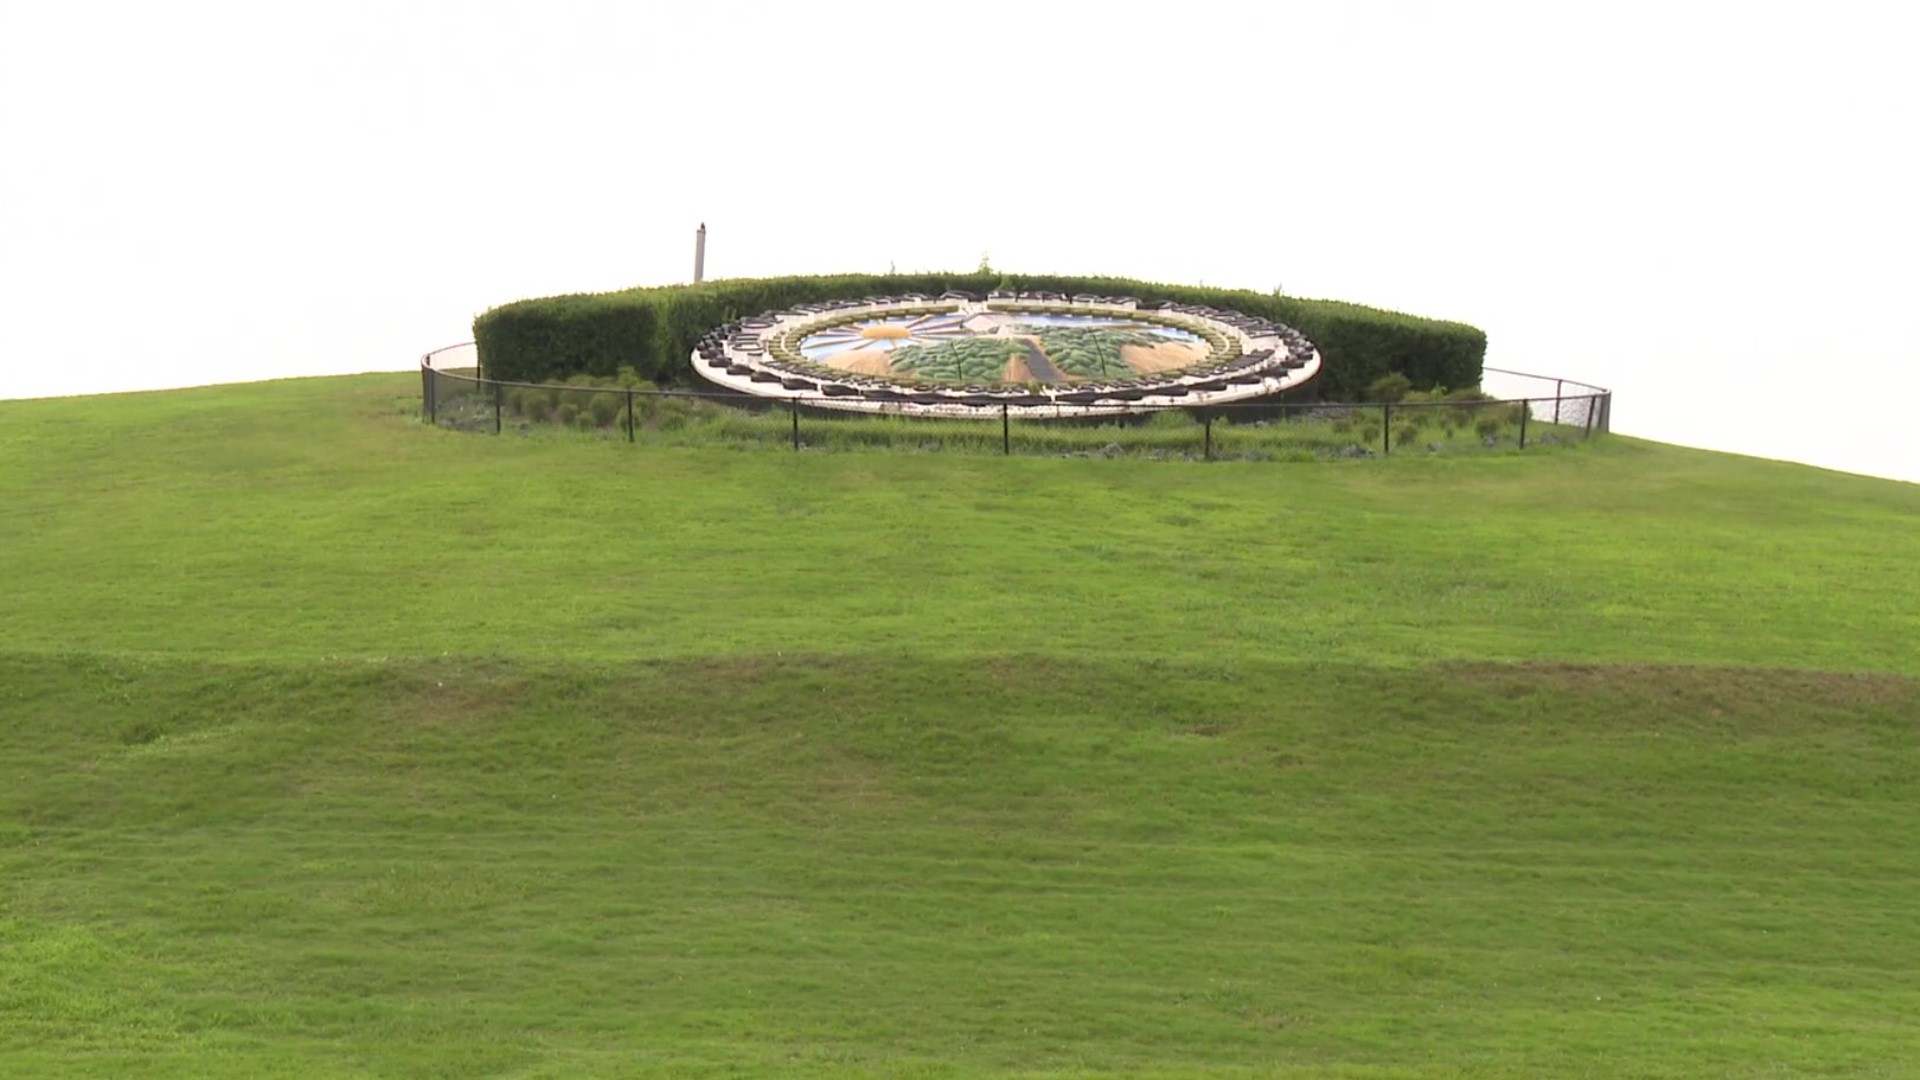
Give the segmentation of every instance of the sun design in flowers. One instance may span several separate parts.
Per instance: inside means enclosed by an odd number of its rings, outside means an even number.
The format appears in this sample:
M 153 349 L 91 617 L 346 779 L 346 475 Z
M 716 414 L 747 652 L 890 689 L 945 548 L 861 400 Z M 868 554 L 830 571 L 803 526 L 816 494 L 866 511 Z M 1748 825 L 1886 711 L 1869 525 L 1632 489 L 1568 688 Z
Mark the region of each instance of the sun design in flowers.
M 892 353 L 910 346 L 925 347 L 970 337 L 965 315 L 949 313 L 850 324 L 824 329 L 808 337 L 802 344 L 801 351 L 808 360 L 846 371 L 877 375 L 892 374 Z

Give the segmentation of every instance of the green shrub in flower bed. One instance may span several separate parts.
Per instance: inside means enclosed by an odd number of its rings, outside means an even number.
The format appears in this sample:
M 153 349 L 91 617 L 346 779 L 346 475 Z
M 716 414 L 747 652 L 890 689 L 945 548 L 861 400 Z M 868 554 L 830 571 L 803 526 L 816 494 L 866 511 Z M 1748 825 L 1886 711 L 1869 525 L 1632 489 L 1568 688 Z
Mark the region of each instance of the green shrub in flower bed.
M 588 412 L 597 426 L 606 426 L 614 423 L 623 410 L 624 397 L 610 392 L 594 393 L 588 407 Z
M 604 428 L 623 422 L 628 388 L 642 394 L 655 388 L 626 369 L 617 376 L 599 377 L 576 375 L 554 386 L 512 386 L 503 391 L 503 405 L 509 414 L 529 422 Z

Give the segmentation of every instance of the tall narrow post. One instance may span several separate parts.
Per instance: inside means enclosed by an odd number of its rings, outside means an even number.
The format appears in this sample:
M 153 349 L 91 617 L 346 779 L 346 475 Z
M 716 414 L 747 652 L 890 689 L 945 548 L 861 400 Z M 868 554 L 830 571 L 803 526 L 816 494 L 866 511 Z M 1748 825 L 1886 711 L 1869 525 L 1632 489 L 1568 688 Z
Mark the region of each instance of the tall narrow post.
M 704 280 L 704 259 L 706 244 L 707 229 L 704 223 L 701 223 L 696 233 L 696 244 L 693 277 L 693 283 L 698 284 Z
M 1590 396 L 1586 398 L 1584 439 L 1590 440 L 1592 436 L 1594 423 L 1599 404 L 1599 398 L 1595 396 Z
M 1564 381 L 1563 379 L 1556 379 L 1556 390 L 1554 414 L 1554 424 L 1559 425 L 1562 420 L 1562 404 Z
M 1212 438 L 1211 434 L 1213 421 L 1213 417 L 1209 414 L 1204 417 L 1204 435 L 1203 460 L 1212 461 Z
M 1003 401 L 1001 405 L 1003 432 L 1003 455 L 1010 455 L 1010 431 L 1009 408 L 1008 403 Z
M 1383 403 L 1383 456 L 1390 456 L 1392 436 L 1391 421 L 1391 403 Z
M 503 427 L 503 407 L 504 389 L 502 384 L 494 383 L 494 407 L 496 424 L 495 429 L 496 435 L 501 434 Z
M 1523 399 L 1520 404 L 1519 449 L 1525 450 L 1527 443 L 1527 427 L 1530 414 L 1530 403 Z
M 629 386 L 626 390 L 626 434 L 631 445 L 635 440 L 634 390 Z
M 789 398 L 792 430 L 792 449 L 797 452 L 800 448 L 800 439 L 798 405 L 798 396 Z

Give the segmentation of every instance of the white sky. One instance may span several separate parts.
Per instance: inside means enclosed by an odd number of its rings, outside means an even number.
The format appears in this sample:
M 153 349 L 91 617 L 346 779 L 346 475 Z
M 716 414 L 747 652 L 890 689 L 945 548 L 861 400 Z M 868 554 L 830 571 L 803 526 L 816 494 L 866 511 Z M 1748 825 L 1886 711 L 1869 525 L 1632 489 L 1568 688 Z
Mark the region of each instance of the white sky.
M 105 3 L 0 1 L 0 398 L 64 394 L 410 367 L 422 350 L 464 339 L 477 311 L 524 296 L 684 280 L 695 224 L 710 223 L 709 276 L 971 268 L 985 252 L 1004 271 L 1106 273 L 1338 298 L 1473 322 L 1490 333 L 1490 364 L 1584 379 L 1616 388 L 1616 431 L 1920 481 L 1920 335 L 1910 325 L 1920 284 L 1920 75 L 1911 55 L 1917 20 L 1896 4 L 1683 4 L 898 3 Z

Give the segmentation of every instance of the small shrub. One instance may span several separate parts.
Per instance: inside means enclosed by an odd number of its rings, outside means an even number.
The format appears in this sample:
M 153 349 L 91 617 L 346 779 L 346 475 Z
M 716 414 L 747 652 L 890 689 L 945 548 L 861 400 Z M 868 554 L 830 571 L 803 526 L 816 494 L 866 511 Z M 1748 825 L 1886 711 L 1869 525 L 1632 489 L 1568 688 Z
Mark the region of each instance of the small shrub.
M 656 399 L 658 404 L 654 411 L 655 423 L 660 430 L 676 430 L 686 425 L 693 417 L 700 403 L 683 398 L 667 397 Z
M 1479 416 L 1492 398 L 1478 389 L 1466 389 L 1448 392 L 1444 397 L 1448 407 L 1444 410 L 1447 422 L 1451 424 L 1466 425 Z
M 1369 422 L 1361 427 L 1359 431 L 1359 441 L 1361 445 L 1371 447 L 1378 444 L 1381 437 L 1382 427 L 1378 422 Z
M 580 414 L 578 406 L 571 400 L 563 400 L 554 410 L 552 416 L 555 423 L 562 425 L 572 425 Z
M 604 427 L 613 423 L 623 410 L 623 398 L 610 393 L 594 394 L 587 411 L 595 425 Z
M 1503 425 L 1499 418 L 1488 416 L 1477 421 L 1474 430 L 1483 439 L 1498 437 Z
M 524 393 L 519 407 L 522 414 L 532 422 L 545 422 L 551 416 L 553 409 L 550 399 L 544 392 L 533 391 Z
M 1366 395 L 1368 401 L 1389 403 L 1404 401 L 1413 388 L 1413 384 L 1407 376 L 1399 372 L 1393 372 L 1375 379 L 1368 384 Z

